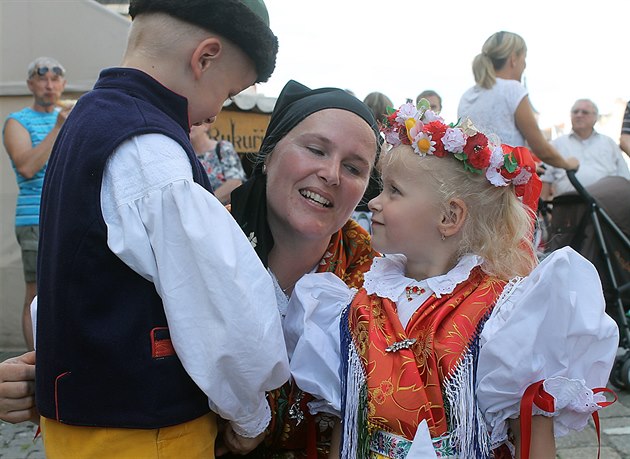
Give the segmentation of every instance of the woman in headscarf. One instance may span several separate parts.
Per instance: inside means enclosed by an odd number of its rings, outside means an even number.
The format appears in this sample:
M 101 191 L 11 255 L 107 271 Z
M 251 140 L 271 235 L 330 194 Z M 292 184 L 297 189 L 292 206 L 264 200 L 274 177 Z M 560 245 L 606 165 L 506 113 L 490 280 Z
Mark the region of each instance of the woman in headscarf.
M 232 193 L 232 213 L 274 279 L 280 312 L 283 316 L 294 285 L 305 273 L 331 271 L 352 288 L 359 288 L 375 254 L 371 247 L 368 233 L 349 217 L 365 192 L 380 144 L 377 125 L 368 107 L 344 90 L 335 88 L 310 89 L 294 81 L 289 81 L 279 96 L 261 147 L 260 156 L 251 179 Z M 290 382 L 268 396 L 273 414 L 267 439 L 250 457 L 326 457 L 331 427 L 325 416 L 311 417 L 307 405 L 310 398 Z

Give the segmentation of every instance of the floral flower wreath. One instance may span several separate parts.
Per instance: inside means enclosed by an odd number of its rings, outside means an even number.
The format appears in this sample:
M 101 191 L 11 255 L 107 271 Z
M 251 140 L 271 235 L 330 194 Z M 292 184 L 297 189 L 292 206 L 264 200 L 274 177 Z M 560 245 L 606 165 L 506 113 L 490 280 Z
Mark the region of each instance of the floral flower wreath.
M 447 125 L 442 118 L 429 109 L 430 105 L 426 99 L 421 99 L 416 106 L 409 102 L 402 105 L 398 110 L 388 107 L 387 111 L 388 115 L 384 118 L 381 128 L 387 142 L 394 147 L 403 144 L 412 146 L 414 151 L 421 156 L 430 155 L 443 158 L 449 154 L 463 163 L 464 169 L 472 173 L 483 174 L 492 185 L 499 187 L 513 184 L 517 196 L 523 198 L 523 202 L 536 211 L 542 183 L 536 173 L 536 166 L 531 153 L 524 147 L 514 147 L 503 144 L 494 144 L 467 119 Z

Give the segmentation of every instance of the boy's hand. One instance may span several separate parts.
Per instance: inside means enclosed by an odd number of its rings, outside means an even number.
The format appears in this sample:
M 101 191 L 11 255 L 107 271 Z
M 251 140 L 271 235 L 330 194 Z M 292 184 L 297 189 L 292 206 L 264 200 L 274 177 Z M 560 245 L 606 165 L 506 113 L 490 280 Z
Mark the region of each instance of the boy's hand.
M 39 414 L 36 409 L 34 396 L 35 382 L 35 352 L 32 351 L 13 358 L 8 359 L 0 363 L 0 419 L 12 423 L 17 423 L 30 420 L 35 423 L 39 423 Z
M 231 425 L 227 424 L 222 436 L 223 442 L 215 447 L 215 454 L 217 457 L 222 456 L 230 452 L 239 455 L 245 455 L 253 450 L 262 442 L 266 435 L 265 431 L 253 438 L 243 437 L 234 432 Z

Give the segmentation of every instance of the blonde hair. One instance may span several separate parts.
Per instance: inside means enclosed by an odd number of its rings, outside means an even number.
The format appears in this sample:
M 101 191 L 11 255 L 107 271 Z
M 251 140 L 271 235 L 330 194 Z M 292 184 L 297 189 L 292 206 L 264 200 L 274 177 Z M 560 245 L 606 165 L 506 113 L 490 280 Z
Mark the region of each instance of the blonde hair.
M 520 35 L 511 32 L 501 31 L 489 37 L 485 42 L 482 48 L 482 52 L 475 57 L 473 61 L 472 68 L 475 80 L 478 85 L 484 88 L 489 89 L 493 87 L 496 81 L 496 71 L 504 67 L 510 56 L 515 53 L 519 56 L 527 50 L 525 41 Z
M 435 184 L 435 189 L 438 203 L 447 213 L 451 199 L 460 199 L 466 204 L 468 212 L 460 233 L 460 244 L 456 255 L 458 259 L 469 252 L 483 257 L 484 261 L 481 267 L 488 274 L 506 280 L 519 276 L 527 276 L 537 263 L 532 242 L 532 211 L 517 198 L 511 185 L 500 187 L 493 186 L 483 174 L 466 171 L 462 163 L 451 155 L 441 158 L 432 155 L 422 156 L 415 153 L 410 145 L 401 145 L 390 150 L 389 154 L 384 155 L 386 166 L 394 161 L 404 160 L 407 168 L 415 168 L 429 174 Z

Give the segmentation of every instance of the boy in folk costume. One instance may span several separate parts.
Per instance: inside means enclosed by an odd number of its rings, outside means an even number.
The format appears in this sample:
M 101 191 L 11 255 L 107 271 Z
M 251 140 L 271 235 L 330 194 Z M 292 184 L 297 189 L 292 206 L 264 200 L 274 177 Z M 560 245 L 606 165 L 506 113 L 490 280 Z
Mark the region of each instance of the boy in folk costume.
M 359 292 L 350 290 L 330 276 L 311 274 L 297 284 L 284 324 L 292 374 L 299 387 L 322 399 L 311 404 L 311 411 L 337 412 L 342 417 L 340 456 L 344 458 L 417 458 L 440 457 L 482 458 L 519 453 L 521 458 L 530 457 L 555 458 L 555 437 L 585 427 L 590 416 L 607 403 L 603 395 L 618 345 L 618 326 L 604 313 L 604 301 L 597 272 L 589 262 L 569 248 L 553 253 L 538 266 L 531 243 L 532 223 L 541 186 L 529 151 L 494 142 L 467 121 L 450 127 L 423 102 L 417 107 L 408 103 L 390 114 L 383 130 L 391 150 L 381 156 L 383 192 L 371 201 L 374 248 L 386 255 L 375 259 Z
M 222 204 L 210 192 L 210 185 L 189 140 L 189 125 L 213 121 L 226 100 L 258 81 L 266 81 L 274 68 L 278 42 L 269 28 L 267 12 L 261 0 L 131 0 L 129 11 L 133 21 L 122 67 L 103 70 L 93 90 L 81 98 L 60 133 L 52 153 L 43 192 L 38 310 L 36 393 L 47 457 L 213 457 L 217 432 L 216 414 L 229 421 L 224 433 L 225 444 L 236 453 L 248 452 L 262 440 L 271 415 L 264 392 L 281 386 L 288 379 L 288 366 L 272 281 L 248 241 Z

